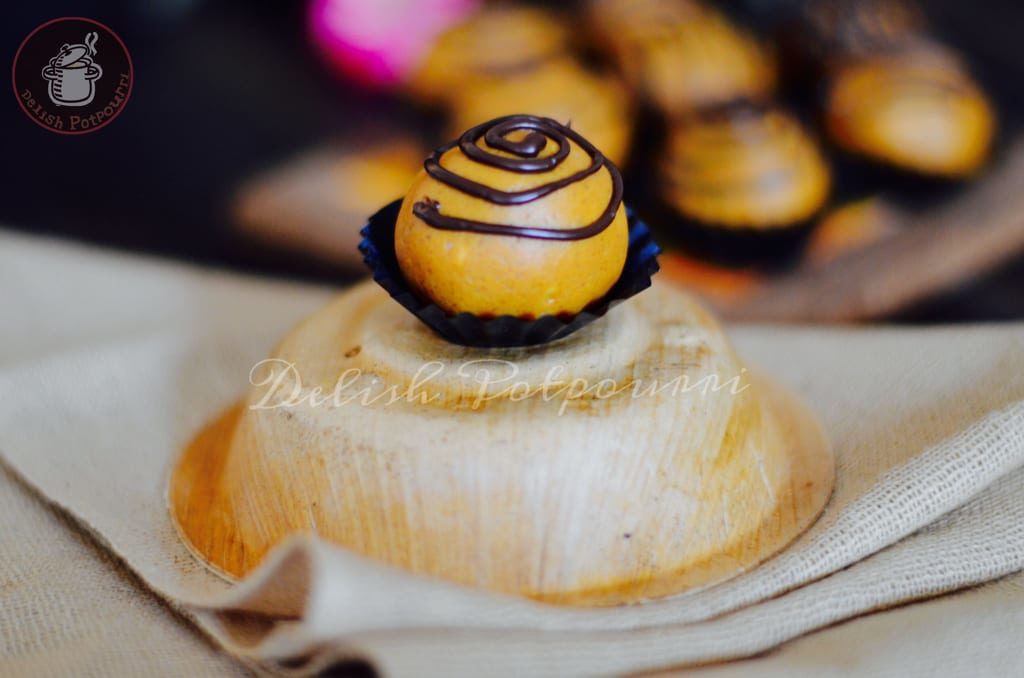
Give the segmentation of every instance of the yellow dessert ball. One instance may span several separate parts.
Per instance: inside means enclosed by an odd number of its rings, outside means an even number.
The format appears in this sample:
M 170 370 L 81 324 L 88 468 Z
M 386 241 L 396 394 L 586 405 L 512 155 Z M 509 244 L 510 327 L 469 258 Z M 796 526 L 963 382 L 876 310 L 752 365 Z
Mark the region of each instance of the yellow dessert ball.
M 457 141 L 437 150 L 414 181 L 401 207 L 395 230 L 395 250 L 400 268 L 412 288 L 450 314 L 466 312 L 485 317 L 507 315 L 530 318 L 577 313 L 606 294 L 622 273 L 628 247 L 628 228 L 618 170 L 577 133 L 548 118 L 520 115 L 500 118 L 470 130 Z

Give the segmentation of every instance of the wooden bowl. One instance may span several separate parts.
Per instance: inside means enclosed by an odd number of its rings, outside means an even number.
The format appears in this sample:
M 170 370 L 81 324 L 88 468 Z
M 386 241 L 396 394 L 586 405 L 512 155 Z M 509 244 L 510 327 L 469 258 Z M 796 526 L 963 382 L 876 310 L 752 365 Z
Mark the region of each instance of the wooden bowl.
M 633 602 L 709 585 L 749 569 L 783 548 L 816 519 L 832 491 L 834 471 L 831 449 L 813 416 L 788 392 L 744 369 L 715 320 L 686 293 L 662 284 L 612 310 L 606 317 L 560 342 L 530 349 L 481 350 L 455 346 L 435 336 L 369 281 L 343 294 L 290 332 L 268 361 L 253 369 L 254 384 L 245 400 L 201 432 L 172 469 L 169 491 L 170 513 L 184 541 L 209 567 L 230 578 L 242 577 L 258 565 L 270 549 L 293 533 L 310 533 L 391 565 L 484 589 L 557 603 L 593 606 Z

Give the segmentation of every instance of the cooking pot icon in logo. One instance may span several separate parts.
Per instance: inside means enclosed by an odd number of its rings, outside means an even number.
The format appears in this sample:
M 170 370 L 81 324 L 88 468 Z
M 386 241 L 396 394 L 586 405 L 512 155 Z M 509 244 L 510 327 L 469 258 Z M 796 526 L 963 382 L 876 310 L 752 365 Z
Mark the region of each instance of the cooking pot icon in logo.
M 98 37 L 97 32 L 90 32 L 86 36 L 83 44 L 64 44 L 59 51 L 42 70 L 42 77 L 48 81 L 48 96 L 53 103 L 62 106 L 85 106 L 92 102 L 95 95 L 95 82 L 102 77 L 103 72 L 101 67 L 92 60 L 96 52 L 96 44 Z

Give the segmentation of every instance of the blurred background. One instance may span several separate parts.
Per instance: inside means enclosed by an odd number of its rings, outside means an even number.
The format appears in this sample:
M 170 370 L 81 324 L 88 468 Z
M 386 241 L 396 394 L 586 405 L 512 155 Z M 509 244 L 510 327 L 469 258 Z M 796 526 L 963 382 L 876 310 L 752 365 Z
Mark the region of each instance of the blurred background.
M 667 247 L 662 274 L 696 290 L 730 317 L 798 321 L 966 322 L 1024 318 L 1024 161 L 1016 144 L 1022 113 L 1024 5 L 1013 0 L 807 3 L 783 0 L 497 3 L 469 0 L 318 0 L 286 3 L 243 0 L 148 0 L 144 2 L 41 2 L 11 4 L 0 29 L 9 60 L 32 29 L 55 16 L 84 16 L 103 22 L 121 36 L 134 58 L 135 88 L 123 114 L 102 131 L 77 137 L 55 135 L 31 123 L 10 94 L 0 108 L 6 160 L 0 190 L 0 225 L 243 272 L 343 285 L 363 274 L 355 247 L 363 218 L 400 194 L 428 151 L 472 124 L 512 111 L 566 117 L 625 169 L 628 196 Z M 705 195 L 720 196 L 722 205 L 706 204 Z

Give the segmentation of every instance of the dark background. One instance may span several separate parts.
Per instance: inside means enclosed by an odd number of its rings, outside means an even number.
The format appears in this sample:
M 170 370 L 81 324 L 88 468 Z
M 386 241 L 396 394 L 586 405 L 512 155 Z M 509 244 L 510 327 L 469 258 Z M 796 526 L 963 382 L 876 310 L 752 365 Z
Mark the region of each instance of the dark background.
M 57 235 L 123 249 L 152 253 L 220 267 L 307 280 L 344 282 L 342 275 L 252 244 L 233 230 L 228 210 L 233 193 L 249 177 L 375 120 L 418 129 L 423 123 L 415 113 L 386 96 L 366 93 L 330 74 L 309 45 L 305 33 L 305 3 L 244 0 L 140 0 L 136 2 L 33 2 L 5 8 L 0 35 L 8 69 L 20 42 L 40 23 L 61 16 L 84 16 L 103 22 L 117 32 L 131 51 L 135 69 L 134 91 L 121 117 L 98 132 L 76 137 L 59 136 L 38 127 L 22 113 L 11 90 L 0 96 L 0 126 L 6 158 L 0 179 L 0 225 L 35 233 Z M 961 0 L 927 0 L 922 3 L 942 39 L 965 52 L 977 75 L 995 96 L 1004 118 L 1003 137 L 1016 131 L 1024 79 L 1024 3 L 1014 0 L 966 3 Z M 893 321 L 944 322 L 1024 318 L 1024 256 L 1001 270 L 909 310 Z M 775 15 L 789 6 L 786 0 L 747 0 L 760 14 Z

